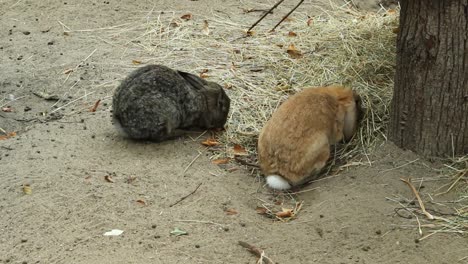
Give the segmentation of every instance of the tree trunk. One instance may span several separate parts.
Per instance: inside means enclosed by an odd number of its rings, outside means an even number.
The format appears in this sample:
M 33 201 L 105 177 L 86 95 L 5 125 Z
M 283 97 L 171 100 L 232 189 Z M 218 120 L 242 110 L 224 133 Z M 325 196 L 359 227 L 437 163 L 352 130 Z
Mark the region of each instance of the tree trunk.
M 401 0 L 400 28 L 397 41 L 397 55 L 394 94 L 391 106 L 391 113 L 389 131 L 389 138 L 397 145 L 402 148 L 408 149 L 427 157 L 444 157 L 468 153 L 468 0 Z

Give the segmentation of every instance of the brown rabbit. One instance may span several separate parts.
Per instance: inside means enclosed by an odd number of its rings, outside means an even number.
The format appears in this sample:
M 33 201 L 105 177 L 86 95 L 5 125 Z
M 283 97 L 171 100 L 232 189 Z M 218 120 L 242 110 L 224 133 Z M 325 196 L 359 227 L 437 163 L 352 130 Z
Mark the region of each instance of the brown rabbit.
M 330 157 L 330 146 L 344 139 L 348 141 L 354 136 L 357 126 L 360 97 L 350 89 L 340 86 L 327 86 L 329 87 L 308 88 L 292 96 L 282 104 L 266 123 L 260 134 L 258 142 L 258 156 L 261 169 L 265 175 L 268 186 L 274 189 L 287 189 L 307 182 L 316 178 Z

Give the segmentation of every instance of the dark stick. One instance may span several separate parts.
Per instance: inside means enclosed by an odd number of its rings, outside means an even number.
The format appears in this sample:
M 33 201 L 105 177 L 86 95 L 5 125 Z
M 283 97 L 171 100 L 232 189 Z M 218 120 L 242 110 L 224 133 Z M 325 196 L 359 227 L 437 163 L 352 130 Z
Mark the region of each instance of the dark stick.
M 245 248 L 250 252 L 259 258 L 263 255 L 262 254 L 263 250 L 253 245 L 251 245 L 247 243 L 242 241 L 238 241 L 239 245 L 240 245 Z M 266 257 L 262 260 L 267 264 L 273 264 L 275 263 L 268 258 Z
M 202 184 L 201 182 L 196 188 L 196 189 L 187 195 L 181 198 L 177 201 L 168 207 L 176 206 L 175 205 L 181 202 L 191 195 L 195 193 Z
M 261 21 L 274 9 L 281 4 L 284 0 L 281 0 L 278 2 L 267 12 L 258 20 L 249 28 L 247 32 L 249 32 Z
M 285 19 L 299 7 L 304 1 L 305 0 L 301 0 L 287 15 L 285 15 L 281 21 L 275 25 L 275 27 L 270 31 L 274 31 Z

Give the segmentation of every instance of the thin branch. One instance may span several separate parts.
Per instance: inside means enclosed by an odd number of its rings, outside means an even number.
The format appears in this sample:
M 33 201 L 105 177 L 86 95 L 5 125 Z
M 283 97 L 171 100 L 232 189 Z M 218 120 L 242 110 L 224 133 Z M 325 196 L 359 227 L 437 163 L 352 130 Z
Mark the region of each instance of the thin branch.
M 172 207 L 181 202 L 187 198 L 195 193 L 199 188 L 202 184 L 201 182 L 195 189 L 195 190 L 190 193 L 187 195 L 181 198 L 177 201 L 174 203 L 168 206 L 171 207 Z
M 274 263 L 271 259 L 266 256 L 265 255 L 263 250 L 255 246 L 242 241 L 238 241 L 239 245 L 240 245 L 245 248 L 250 252 L 259 258 L 259 261 L 256 263 L 274 264 Z
M 278 2 L 269 10 L 258 20 L 246 31 L 249 32 L 260 22 L 274 9 L 281 4 L 284 0 L 281 0 Z
M 277 23 L 271 31 L 273 31 L 292 13 L 305 1 L 303 0 L 301 0 L 289 13 L 285 15 L 281 21 Z

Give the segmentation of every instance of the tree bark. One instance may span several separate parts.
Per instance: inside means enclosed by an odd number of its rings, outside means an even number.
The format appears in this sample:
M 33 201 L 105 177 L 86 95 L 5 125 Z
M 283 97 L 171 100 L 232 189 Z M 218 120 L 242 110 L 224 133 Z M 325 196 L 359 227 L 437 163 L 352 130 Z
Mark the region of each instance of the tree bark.
M 389 137 L 397 146 L 408 149 L 427 157 L 443 157 L 468 154 L 468 0 L 401 0 L 400 27 L 397 40 L 397 54 L 395 84 L 390 116 Z

